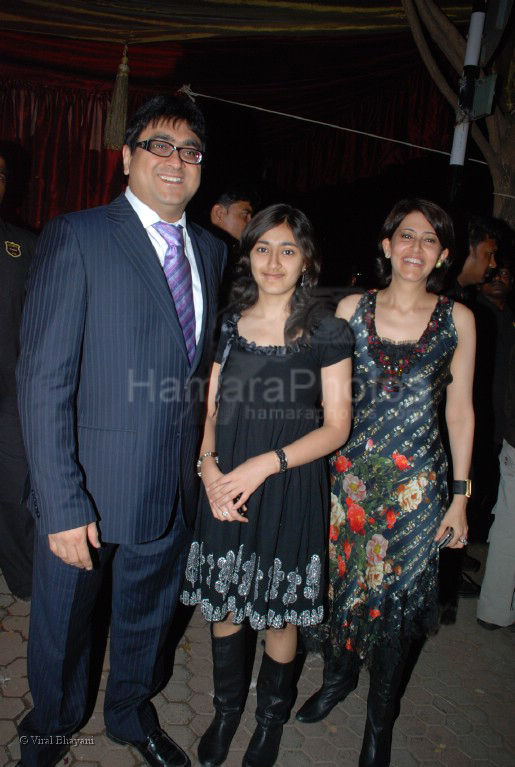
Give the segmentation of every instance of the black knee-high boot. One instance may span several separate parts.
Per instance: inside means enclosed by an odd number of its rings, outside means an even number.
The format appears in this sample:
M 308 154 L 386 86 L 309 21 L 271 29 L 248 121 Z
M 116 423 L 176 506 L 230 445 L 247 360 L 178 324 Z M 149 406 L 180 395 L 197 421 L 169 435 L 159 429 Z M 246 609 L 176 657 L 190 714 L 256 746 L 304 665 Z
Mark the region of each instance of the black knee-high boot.
M 247 692 L 245 660 L 245 629 L 240 629 L 237 633 L 224 637 L 211 637 L 212 641 L 214 696 L 215 717 L 199 742 L 198 756 L 201 767 L 217 767 L 226 760 L 230 745 L 238 727 L 243 709 Z
M 399 660 L 392 665 L 391 658 L 387 659 L 384 652 L 379 651 L 375 653 L 370 672 L 370 685 L 367 703 L 367 718 L 363 742 L 359 760 L 359 767 L 390 767 L 392 733 L 394 721 L 397 710 L 397 696 L 403 676 L 409 649 L 406 644 Z
M 305 702 L 296 715 L 296 719 L 304 723 L 312 723 L 322 721 L 338 703 L 346 698 L 348 694 L 356 689 L 359 677 L 359 663 L 355 653 L 345 652 L 340 656 L 334 657 L 330 648 L 324 650 L 323 684 L 321 688 Z
M 257 682 L 257 696 L 256 719 L 258 724 L 254 732 L 242 762 L 242 767 L 273 767 L 277 759 L 284 723 L 288 720 L 293 693 L 293 680 L 295 668 L 295 660 L 288 663 L 276 662 L 264 652 L 260 671 Z

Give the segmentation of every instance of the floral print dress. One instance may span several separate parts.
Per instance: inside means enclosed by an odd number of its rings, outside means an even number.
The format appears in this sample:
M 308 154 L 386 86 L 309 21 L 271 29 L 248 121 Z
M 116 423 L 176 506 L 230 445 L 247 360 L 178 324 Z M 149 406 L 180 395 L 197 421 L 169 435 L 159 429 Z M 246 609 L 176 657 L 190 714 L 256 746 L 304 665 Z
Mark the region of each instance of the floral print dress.
M 329 555 L 329 620 L 318 633 L 318 642 L 329 639 L 336 654 L 346 650 L 356 652 L 360 659 L 370 662 L 373 650 L 379 645 L 391 647 L 392 657 L 401 651 L 402 641 L 428 631 L 436 625 L 438 548 L 433 539 L 447 505 L 447 463 L 438 428 L 438 405 L 451 378 L 450 365 L 458 340 L 452 317 L 453 301 L 440 295 L 425 331 L 418 341 L 397 343 L 378 338 L 375 326 L 376 290 L 363 295 L 350 322 L 355 335 L 354 370 L 355 400 L 353 426 L 349 442 L 331 458 L 331 509 Z

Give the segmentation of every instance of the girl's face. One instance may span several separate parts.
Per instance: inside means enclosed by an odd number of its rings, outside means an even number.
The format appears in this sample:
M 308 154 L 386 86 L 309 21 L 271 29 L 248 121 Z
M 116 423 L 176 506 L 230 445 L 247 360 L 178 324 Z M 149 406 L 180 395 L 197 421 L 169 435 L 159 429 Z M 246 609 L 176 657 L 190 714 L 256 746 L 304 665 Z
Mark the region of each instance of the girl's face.
M 427 280 L 439 260 L 443 262 L 448 255 L 448 249 L 443 250 L 435 230 L 422 213 L 418 211 L 414 211 L 405 216 L 393 234 L 391 239 L 384 239 L 382 244 L 385 255 L 391 258 L 392 268 L 392 276 L 396 275 L 409 281 Z
M 260 293 L 271 295 L 288 295 L 292 294 L 304 268 L 304 257 L 289 226 L 284 222 L 265 232 L 256 242 L 250 252 L 250 265 L 252 274 L 257 284 Z

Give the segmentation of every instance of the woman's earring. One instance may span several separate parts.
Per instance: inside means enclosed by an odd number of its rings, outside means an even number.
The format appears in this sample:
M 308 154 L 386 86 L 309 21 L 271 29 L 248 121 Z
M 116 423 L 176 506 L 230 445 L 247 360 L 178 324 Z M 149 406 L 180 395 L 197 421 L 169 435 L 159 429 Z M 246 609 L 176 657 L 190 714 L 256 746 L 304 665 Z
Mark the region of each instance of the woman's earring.
M 385 254 L 385 258 L 390 259 L 391 255 L 390 252 L 386 251 L 385 250 L 384 256 Z
M 306 270 L 305 266 L 302 270 L 302 275 L 301 280 L 300 287 L 305 287 L 305 281 L 306 283 L 305 276 Z
M 442 266 L 443 262 L 443 260 L 439 258 L 436 264 L 436 268 L 440 268 Z

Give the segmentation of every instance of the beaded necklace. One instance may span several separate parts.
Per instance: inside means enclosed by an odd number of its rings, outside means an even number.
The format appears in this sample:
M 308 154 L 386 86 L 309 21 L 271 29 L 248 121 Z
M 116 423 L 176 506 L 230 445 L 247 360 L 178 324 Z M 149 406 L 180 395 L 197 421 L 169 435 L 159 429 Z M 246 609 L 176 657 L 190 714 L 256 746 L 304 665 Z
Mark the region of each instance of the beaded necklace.
M 385 340 L 378 336 L 375 323 L 377 290 L 368 291 L 365 312 L 365 323 L 368 334 L 368 350 L 371 357 L 382 371 L 379 377 L 379 382 L 383 389 L 389 393 L 398 392 L 403 388 L 402 377 L 408 373 L 415 361 L 421 358 L 426 351 L 430 339 L 440 328 L 442 309 L 450 300 L 445 296 L 439 296 L 428 323 L 423 333 L 418 341 L 398 343 L 399 354 L 392 358 L 391 354 L 385 346 Z

